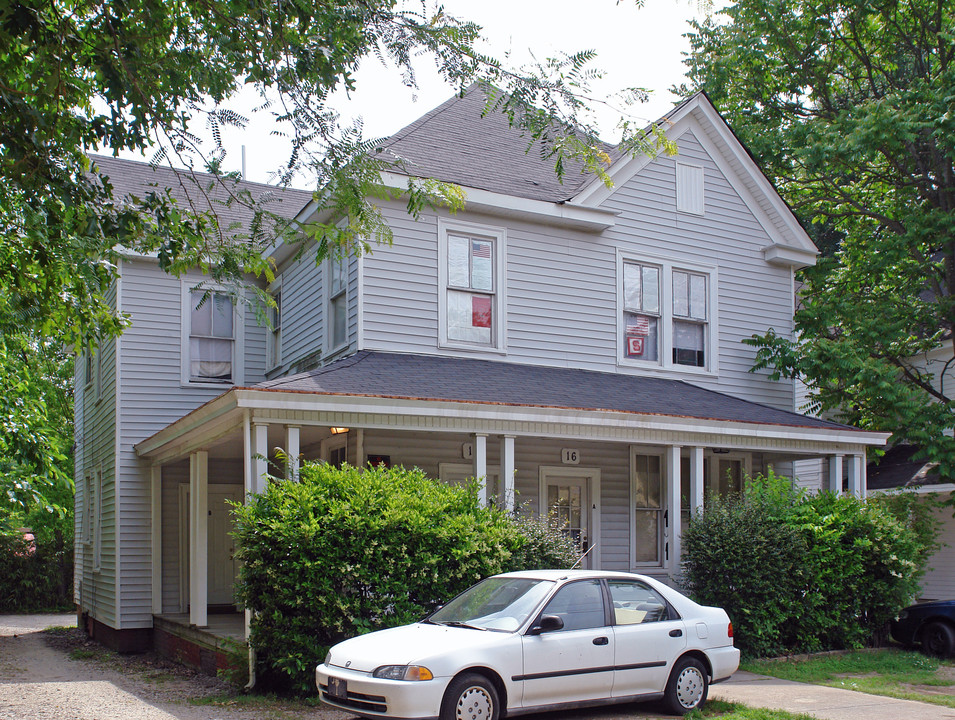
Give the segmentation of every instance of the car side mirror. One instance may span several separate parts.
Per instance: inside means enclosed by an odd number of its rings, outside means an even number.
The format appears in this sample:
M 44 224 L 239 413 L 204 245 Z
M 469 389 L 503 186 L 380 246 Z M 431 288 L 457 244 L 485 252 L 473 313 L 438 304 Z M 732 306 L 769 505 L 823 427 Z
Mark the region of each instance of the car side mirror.
M 562 630 L 564 626 L 564 623 L 561 617 L 557 615 L 543 615 L 535 626 L 531 629 L 530 634 L 536 635 L 541 633 Z

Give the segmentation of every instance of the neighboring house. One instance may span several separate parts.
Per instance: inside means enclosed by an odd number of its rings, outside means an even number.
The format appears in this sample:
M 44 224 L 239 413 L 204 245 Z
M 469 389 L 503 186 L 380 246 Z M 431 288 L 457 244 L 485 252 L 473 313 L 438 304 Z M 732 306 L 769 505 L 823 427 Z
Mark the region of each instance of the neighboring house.
M 269 288 L 281 308 L 268 329 L 220 294 L 196 309 L 198 275 L 178 279 L 162 273 L 152 258 L 130 256 L 122 261 L 112 300 L 131 318 L 131 327 L 84 364 L 94 381 L 77 383 L 77 602 L 93 635 L 119 648 L 143 647 L 169 619 L 202 628 L 220 621 L 212 612 L 233 609 L 234 574 L 227 502 L 260 490 L 277 446 L 293 458 L 287 473 L 294 478 L 299 458 L 414 466 L 448 482 L 486 477 L 486 500 L 552 514 L 587 548 L 590 566 L 641 572 L 673 580 L 679 574 L 680 530 L 686 512 L 702 505 L 705 492 L 739 488 L 743 475 L 770 468 L 788 475 L 797 459 L 830 458 L 845 466 L 852 492 L 865 494 L 865 448 L 883 444 L 887 436 L 795 414 L 794 386 L 751 371 L 755 351 L 740 341 L 756 332 L 792 333 L 794 269 L 814 263 L 817 249 L 704 94 L 693 96 L 660 122 L 679 155 L 617 159 L 609 171 L 615 187 L 574 172 L 558 183 L 551 166 L 495 113 L 482 118 L 483 96 L 476 87 L 438 107 L 382 144 L 382 156 L 400 159 L 403 172 L 459 183 L 468 195 L 464 212 L 425 211 L 414 220 L 400 201 L 380 203 L 395 240 L 365 256 L 315 262 L 314 246 L 298 257 L 290 245 L 278 244 L 269 252 L 279 271 Z M 120 193 L 147 182 L 172 183 L 174 174 L 122 161 L 100 161 Z M 289 192 L 281 198 L 303 223 L 316 215 L 307 198 Z M 402 188 L 408 177 L 396 172 L 383 179 Z

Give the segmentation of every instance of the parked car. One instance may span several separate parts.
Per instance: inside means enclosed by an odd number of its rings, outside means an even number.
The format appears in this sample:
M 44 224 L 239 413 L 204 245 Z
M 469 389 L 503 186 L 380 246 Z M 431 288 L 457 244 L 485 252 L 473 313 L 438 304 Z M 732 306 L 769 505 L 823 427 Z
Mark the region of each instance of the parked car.
M 370 718 L 438 718 L 442 720 L 498 720 L 503 716 L 599 704 L 661 699 L 673 714 L 682 715 L 706 702 L 709 685 L 726 679 L 738 668 L 739 652 L 734 646 L 732 624 L 723 609 L 702 606 L 651 578 L 632 574 L 597 571 L 540 570 L 502 574 L 483 580 L 418 623 L 358 636 L 335 645 L 316 669 L 316 683 L 322 700 L 331 706 Z
M 914 604 L 902 610 L 897 619 L 892 623 L 891 630 L 892 637 L 897 641 L 907 646 L 919 644 L 924 652 L 941 657 L 955 656 L 955 599 Z

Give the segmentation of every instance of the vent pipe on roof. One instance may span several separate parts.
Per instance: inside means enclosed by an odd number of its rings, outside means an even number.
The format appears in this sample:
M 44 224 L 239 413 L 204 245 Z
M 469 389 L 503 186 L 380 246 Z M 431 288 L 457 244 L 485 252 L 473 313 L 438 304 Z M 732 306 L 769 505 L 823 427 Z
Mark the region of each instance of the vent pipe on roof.
M 241 179 L 244 180 L 246 179 L 246 146 L 243 144 L 241 147 Z

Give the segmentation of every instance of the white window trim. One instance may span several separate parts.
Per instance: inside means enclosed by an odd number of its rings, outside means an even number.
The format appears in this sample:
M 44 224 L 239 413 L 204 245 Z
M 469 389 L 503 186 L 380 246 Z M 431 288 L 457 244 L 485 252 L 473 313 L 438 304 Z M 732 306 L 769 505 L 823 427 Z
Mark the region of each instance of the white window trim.
M 616 259 L 616 307 L 616 335 L 615 344 L 618 367 L 639 368 L 651 374 L 656 373 L 670 375 L 674 373 L 713 376 L 718 374 L 718 348 L 719 330 L 718 307 L 718 269 L 684 262 L 675 262 L 671 259 L 649 254 L 627 252 L 618 248 Z M 655 266 L 660 269 L 661 302 L 658 326 L 659 347 L 659 358 L 656 362 L 626 358 L 624 343 L 624 262 Z M 701 368 L 673 363 L 672 355 L 673 321 L 673 295 L 672 286 L 674 270 L 685 271 L 706 276 L 707 282 L 707 314 L 705 346 L 706 366 Z
M 506 246 L 506 228 L 462 221 L 438 218 L 438 347 L 442 348 L 477 352 L 506 354 Z M 493 317 L 494 329 L 491 345 L 481 345 L 451 340 L 447 338 L 447 295 L 448 287 L 447 250 L 448 234 L 456 231 L 469 235 L 486 236 L 494 241 L 495 255 L 493 268 L 494 274 Z
M 275 338 L 274 329 L 269 322 L 266 327 L 267 336 L 266 339 L 266 371 L 270 371 L 281 366 L 283 359 L 282 347 L 283 341 L 281 330 L 280 331 L 278 341 L 278 348 L 274 348 Z M 278 278 L 268 287 L 267 292 L 272 299 L 277 295 L 281 295 L 282 289 L 281 278 Z M 280 309 L 280 324 L 284 324 L 282 317 L 284 314 L 284 304 Z M 269 317 L 273 308 L 269 307 L 267 309 Z M 274 355 L 275 362 L 272 361 Z
M 345 299 L 345 336 L 343 341 L 336 345 L 332 345 L 333 325 L 333 319 L 331 311 L 332 296 L 331 291 L 332 263 L 336 258 L 333 248 L 323 262 L 324 351 L 326 358 L 339 354 L 350 346 L 348 320 L 350 300 L 350 267 L 351 255 L 346 255 L 341 258 L 343 269 L 343 287 L 342 294 Z
M 190 367 L 191 291 L 199 288 L 194 280 L 183 278 L 181 282 L 181 311 L 180 316 L 181 338 L 181 387 L 189 387 L 224 388 L 242 385 L 244 380 L 244 338 L 245 312 L 242 303 L 233 304 L 233 335 L 232 380 L 227 382 L 204 381 L 191 378 Z M 227 292 L 222 286 L 201 286 L 202 290 L 212 292 Z
M 667 460 L 665 448 L 658 446 L 631 445 L 629 454 L 628 511 L 629 533 L 629 558 L 630 568 L 634 571 L 640 572 L 656 569 L 663 569 L 667 563 L 664 555 L 665 535 L 666 531 L 663 520 L 664 514 L 668 511 L 667 472 Z M 659 562 L 655 563 L 637 562 L 635 543 L 636 531 L 635 500 L 636 494 L 635 459 L 637 455 L 644 456 L 654 456 L 660 458 L 661 477 L 661 504 L 659 509 L 660 517 L 658 529 L 658 552 Z
M 103 366 L 102 357 L 103 345 L 102 338 L 98 338 L 95 354 L 93 359 L 94 367 L 94 404 L 98 404 L 102 399 L 103 373 Z
M 698 163 L 688 162 L 676 161 L 674 165 L 675 179 L 675 202 L 677 213 L 699 216 L 705 216 L 705 181 L 706 171 L 704 166 Z M 688 208 L 680 203 L 681 194 L 680 190 L 679 173 L 679 167 L 694 168 L 700 170 L 700 210 L 696 210 Z
M 86 546 L 92 546 L 92 528 L 93 524 L 92 513 L 93 509 L 91 505 L 91 490 L 93 487 L 93 473 L 86 472 L 83 478 L 83 496 L 81 510 L 81 542 Z

